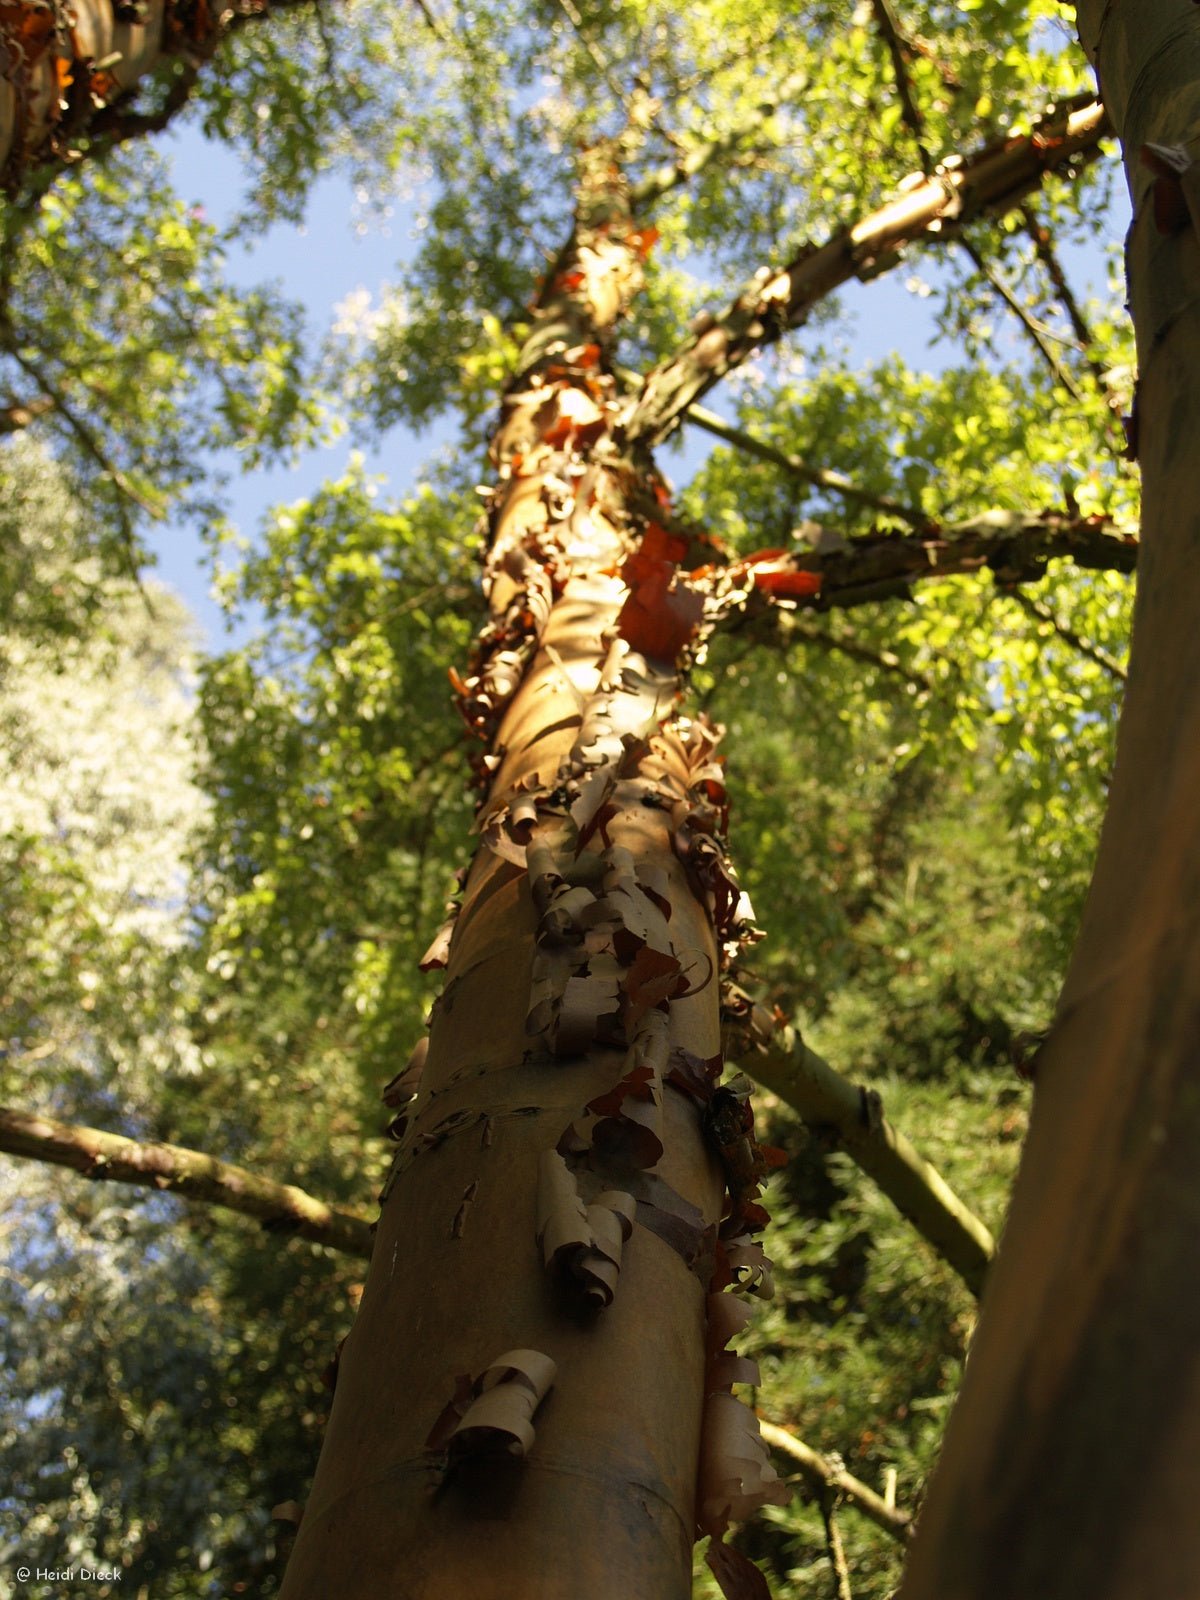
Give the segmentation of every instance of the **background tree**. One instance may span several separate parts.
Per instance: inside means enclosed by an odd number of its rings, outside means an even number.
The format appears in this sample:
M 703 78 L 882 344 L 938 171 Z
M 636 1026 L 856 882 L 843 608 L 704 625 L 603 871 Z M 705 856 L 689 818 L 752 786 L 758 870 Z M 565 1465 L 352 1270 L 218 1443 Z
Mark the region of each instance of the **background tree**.
M 671 533 L 728 575 L 764 544 L 781 548 L 741 618 L 692 671 L 695 698 L 731 724 L 729 778 L 745 878 L 771 936 L 742 980 L 805 1021 L 813 1043 L 885 1084 L 888 1109 L 996 1228 L 1024 1114 L 1008 1055 L 1012 1036 L 1044 1022 L 1080 900 L 1106 783 L 1123 645 L 1126 580 L 1044 565 L 1059 552 L 1129 570 L 1129 549 L 1093 517 L 1131 518 L 1129 477 L 1110 449 L 1128 359 L 1109 320 L 1072 294 L 1057 245 L 1061 229 L 1096 226 L 1098 118 L 1079 62 L 1053 28 L 1060 8 L 991 6 L 964 18 L 863 6 L 849 23 L 817 6 L 748 16 L 485 11 L 388 38 L 374 8 L 271 19 L 197 73 L 194 100 L 281 177 L 271 193 L 296 206 L 308 150 L 411 178 L 425 163 L 424 240 L 395 291 L 343 307 L 324 381 L 341 387 L 360 428 L 462 413 L 463 442 L 409 494 L 385 499 L 357 468 L 282 513 L 227 587 L 267 613 L 264 639 L 204 669 L 200 767 L 213 818 L 197 857 L 196 914 L 170 964 L 198 1073 L 185 1098 L 156 1091 L 144 1131 L 259 1164 L 331 1198 L 364 1201 L 386 1162 L 372 1100 L 408 1054 L 424 993 L 413 968 L 437 919 L 468 817 L 443 673 L 464 656 L 477 601 L 467 559 L 476 450 L 529 332 L 529 297 L 551 303 L 577 192 L 577 152 L 621 133 L 646 283 L 610 354 L 649 436 L 697 415 L 705 387 L 755 357 L 726 437 L 671 507 Z M 126 533 L 97 545 L 102 563 L 132 560 L 140 518 L 185 499 L 212 509 L 198 444 L 238 438 L 252 460 L 304 437 L 318 417 L 289 312 L 216 283 L 213 232 L 153 187 L 137 216 L 120 174 L 150 169 L 141 145 L 12 207 L 13 420 L 58 438 L 78 493 L 122 509 Z M 891 1466 L 909 1506 L 934 1453 L 973 1317 L 970 1299 L 839 1156 L 774 1108 L 774 1136 L 794 1157 L 780 1185 L 782 1294 L 762 1329 L 763 1409 L 881 1489 Z M 903 248 L 939 252 L 932 286 L 953 355 L 939 372 L 854 368 L 826 296 L 840 281 L 885 271 Z M 788 1589 L 830 1584 L 848 1561 L 858 1593 L 889 1593 L 898 1565 L 882 1528 L 838 1514 L 834 1487 L 810 1466 L 796 1481 L 819 1505 L 779 1507 L 746 1546 Z M 219 1513 L 210 1544 L 223 1584 L 271 1592 L 265 1512 L 301 1491 L 296 1418 L 268 1445 L 287 1491 L 249 1462 L 243 1523 Z M 54 286 L 87 283 L 98 239 L 120 256 L 125 229 L 140 269 L 113 273 L 108 323 L 87 323 Z M 123 1560 L 138 1561 L 136 1500 L 99 1464 L 65 1462 L 109 1507 Z M 282 1417 L 297 1374 L 280 1352 L 259 1380 L 239 1359 L 237 1392 Z M 247 1325 L 248 1268 L 221 1278 L 222 1316 Z M 336 1301 L 291 1297 L 294 1327 L 336 1316 Z M 305 50 L 330 50 L 338 72 L 308 73 Z M 771 346 L 808 315 L 807 348 Z M 132 392 L 156 426 L 125 429 Z M 660 369 L 639 401 L 627 369 Z M 1081 104 L 1069 128 L 1050 102 L 1075 95 Z M 124 389 L 96 375 L 111 349 Z M 181 1334 L 181 1373 L 203 1365 Z M 144 341 L 127 334 L 165 307 Z M 715 330 L 684 323 L 716 307 Z M 55 381 L 29 387 L 31 361 Z M 774 267 L 732 303 L 750 272 Z

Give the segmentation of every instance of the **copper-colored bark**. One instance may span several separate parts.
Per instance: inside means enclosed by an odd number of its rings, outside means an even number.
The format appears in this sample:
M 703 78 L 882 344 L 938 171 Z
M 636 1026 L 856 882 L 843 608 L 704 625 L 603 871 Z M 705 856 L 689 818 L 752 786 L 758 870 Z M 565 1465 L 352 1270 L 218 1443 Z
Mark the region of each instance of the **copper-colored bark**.
M 677 668 L 629 643 L 626 608 L 635 571 L 667 596 L 675 581 L 669 543 L 630 504 L 629 488 L 655 482 L 648 461 L 631 464 L 610 432 L 618 401 L 600 344 L 639 280 L 646 238 L 633 227 L 611 151 L 586 156 L 577 234 L 544 295 L 494 439 L 485 583 L 491 615 L 458 693 L 466 721 L 482 737 L 480 846 L 465 883 L 460 913 L 427 958 L 447 966 L 417 1097 L 405 1122 L 360 1315 L 344 1351 L 328 1435 L 284 1587 L 287 1600 L 403 1595 L 409 1600 L 609 1600 L 617 1592 L 680 1600 L 689 1593 L 705 1398 L 720 1380 L 705 1349 L 706 1299 L 717 1260 L 753 1281 L 760 1270 L 742 1236 L 715 1241 L 725 1185 L 698 1110 L 719 1055 L 718 944 L 709 899 L 724 938 L 736 923 L 721 866 L 708 733 L 672 719 Z M 509 1351 L 555 1375 L 537 1405 L 528 1384 L 520 1417 L 470 1434 L 463 1449 L 450 1429 Z M 751 1415 L 742 1408 L 748 1503 L 779 1492 Z M 686 1068 L 686 1088 L 666 1081 L 674 1061 Z
M 32 167 L 67 163 L 77 157 L 76 142 L 97 136 L 123 137 L 129 132 L 160 128 L 166 117 L 126 115 L 141 83 L 169 60 L 177 62 L 184 94 L 195 68 L 212 53 L 230 29 L 268 13 L 272 0 L 238 0 L 218 5 L 199 0 L 77 0 L 0 0 L 0 181 L 16 190 Z M 274 0 L 275 7 L 295 4 L 297 0 Z

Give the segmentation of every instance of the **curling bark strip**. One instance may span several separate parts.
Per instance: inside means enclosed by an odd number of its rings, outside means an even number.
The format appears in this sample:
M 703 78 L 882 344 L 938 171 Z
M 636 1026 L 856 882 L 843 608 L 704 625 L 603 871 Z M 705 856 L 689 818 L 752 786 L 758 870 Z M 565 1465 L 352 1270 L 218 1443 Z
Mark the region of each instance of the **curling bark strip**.
M 276 1182 L 198 1151 L 159 1142 L 145 1143 L 99 1130 L 9 1108 L 0 1108 L 0 1151 L 72 1169 L 92 1180 L 128 1183 L 227 1208 L 260 1220 L 268 1230 L 295 1235 L 361 1259 L 370 1259 L 373 1233 L 368 1219 L 336 1209 L 292 1185 Z
M 631 402 L 627 426 L 629 440 L 658 444 L 678 426 L 690 406 L 750 355 L 800 325 L 820 300 L 855 277 L 870 277 L 896 262 L 907 248 L 925 241 L 946 241 L 983 213 L 1000 214 L 1014 207 L 1050 173 L 1095 159 L 1109 124 L 1101 102 L 1091 101 L 1045 117 L 1030 134 L 992 144 L 968 157 L 947 159 L 930 176 L 914 175 L 890 201 L 854 225 L 839 230 L 822 246 L 809 245 L 783 268 L 762 267 L 729 308 L 703 320 L 691 341 L 649 376 L 639 396 Z
M 455 906 L 422 964 L 445 969 L 446 984 L 431 1014 L 428 1047 L 387 1087 L 400 1145 L 384 1194 L 373 1268 L 343 1357 L 326 1443 L 283 1589 L 287 1600 L 403 1594 L 414 1600 L 505 1600 L 517 1589 L 530 1600 L 609 1600 L 616 1589 L 678 1600 L 689 1594 L 700 1480 L 723 1487 L 700 1517 L 719 1537 L 727 1515 L 780 1493 L 751 1413 L 741 1406 L 733 1458 L 701 1433 L 713 1376 L 706 1346 L 706 1302 L 723 1281 L 761 1287 L 768 1270 L 750 1235 L 766 1216 L 755 1204 L 757 1166 L 723 1224 L 724 1172 L 701 1111 L 720 1066 L 717 972 L 723 947 L 746 931 L 745 909 L 723 849 L 724 795 L 709 729 L 673 715 L 681 680 L 675 657 L 702 608 L 678 570 L 680 553 L 651 516 L 667 495 L 647 456 L 631 457 L 614 425 L 621 409 L 604 347 L 636 288 L 651 234 L 636 228 L 613 147 L 584 153 L 575 233 L 545 286 L 491 445 L 496 478 L 486 497 L 484 584 L 490 613 L 465 674 L 453 676 L 463 718 L 480 741 L 478 847 Z

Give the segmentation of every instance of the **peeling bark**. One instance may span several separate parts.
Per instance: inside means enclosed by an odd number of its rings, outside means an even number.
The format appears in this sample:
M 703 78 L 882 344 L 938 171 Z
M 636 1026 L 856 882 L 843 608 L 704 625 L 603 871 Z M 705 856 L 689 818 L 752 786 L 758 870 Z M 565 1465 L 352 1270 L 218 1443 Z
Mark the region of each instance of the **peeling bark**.
M 688 408 L 748 356 L 800 325 L 820 300 L 853 278 L 873 276 L 895 263 L 907 249 L 924 241 L 951 239 L 981 214 L 999 215 L 1017 207 L 1048 173 L 1095 159 L 1109 124 L 1101 102 L 1091 101 L 1048 117 L 1031 133 L 943 163 L 931 176 L 916 175 L 893 199 L 861 221 L 834 234 L 823 246 L 809 246 L 782 269 L 762 268 L 730 307 L 707 320 L 687 346 L 650 374 L 640 395 L 632 402 L 626 426 L 630 441 L 659 444 L 680 424 Z
M 706 1345 L 707 1316 L 737 1288 L 767 1293 L 770 1269 L 752 1236 L 766 1219 L 756 1199 L 764 1167 L 750 1133 L 751 1172 L 729 1194 L 707 1118 L 721 1064 L 718 974 L 723 952 L 750 934 L 749 915 L 724 852 L 725 797 L 711 729 L 675 714 L 683 664 L 704 603 L 677 570 L 681 549 L 653 515 L 667 516 L 667 493 L 647 454 L 631 456 L 615 427 L 622 406 L 604 347 L 636 288 L 653 233 L 635 226 L 614 146 L 584 153 L 575 235 L 546 285 L 491 447 L 497 478 L 486 494 L 485 625 L 465 674 L 452 675 L 464 721 L 480 740 L 478 846 L 457 909 L 425 959 L 446 972 L 414 1101 L 402 1109 L 401 1142 L 385 1190 L 374 1264 L 343 1358 L 327 1439 L 283 1590 L 287 1600 L 401 1593 L 413 1600 L 447 1597 L 611 1600 L 614 1589 L 669 1600 L 689 1595 L 693 1537 L 782 1494 L 749 1410 L 731 1396 L 732 1373 Z M 543 1405 L 455 1454 L 447 1418 L 472 1433 L 472 1408 L 499 1392 L 486 1378 L 507 1346 L 554 1364 L 558 1378 Z M 418 1080 L 413 1066 L 388 1087 L 399 1105 Z M 701 1425 L 719 1393 L 721 1438 Z M 724 1450 L 731 1418 L 738 1448 Z
M 186 95 L 196 71 L 232 29 L 268 13 L 272 0 L 241 0 L 211 6 L 204 0 L 19 0 L 0 0 L 0 184 L 13 193 L 35 167 L 65 165 L 78 158 L 77 141 L 97 138 L 120 139 L 141 132 L 159 131 Z M 175 92 L 168 94 L 163 115 L 142 115 L 131 109 L 140 86 L 169 61 L 177 66 Z M 275 9 L 299 0 L 274 0 Z
M 841 609 L 909 594 L 912 584 L 958 575 L 988 573 L 1004 588 L 1043 579 L 1049 560 L 1067 558 L 1082 569 L 1133 572 L 1138 557 L 1139 539 L 1101 518 L 1068 517 L 1053 512 L 1031 513 L 996 511 L 956 524 L 910 532 L 876 532 L 847 539 L 832 528 L 809 523 L 801 530 L 804 541 L 788 549 L 763 552 L 710 574 L 706 587 L 710 625 L 722 625 L 782 600 L 795 607 L 818 610 Z

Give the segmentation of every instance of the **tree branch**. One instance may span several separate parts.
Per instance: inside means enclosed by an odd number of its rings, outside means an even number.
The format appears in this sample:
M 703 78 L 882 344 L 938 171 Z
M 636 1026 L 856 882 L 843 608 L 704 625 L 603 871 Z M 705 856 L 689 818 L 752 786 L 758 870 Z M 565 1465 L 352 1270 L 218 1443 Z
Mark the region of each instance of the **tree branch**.
M 1020 212 L 1027 232 L 1038 258 L 1045 268 L 1082 351 L 1086 351 L 1093 343 L 1092 332 L 1070 285 L 1064 269 L 1055 249 L 1049 229 L 1041 222 L 1032 206 L 1025 203 Z
M 1048 227 L 1042 223 L 1033 206 L 1028 203 L 1021 208 L 1022 220 L 1038 259 L 1046 271 L 1059 302 L 1066 316 L 1087 366 L 1114 416 L 1114 439 L 1119 443 L 1123 438 L 1123 429 L 1120 425 L 1122 398 L 1104 365 L 1094 352 L 1094 338 L 1092 330 L 1073 290 L 1054 245 L 1053 237 Z
M 713 571 L 704 579 L 710 603 L 706 615 L 713 626 L 721 626 L 773 604 L 785 603 L 790 608 L 828 610 L 909 595 L 913 582 L 990 571 L 997 583 L 1007 587 L 1040 580 L 1050 559 L 1069 559 L 1081 568 L 1133 573 L 1140 542 L 1110 522 L 1049 512 L 1033 513 L 994 511 L 938 530 L 919 534 L 873 533 L 848 539 L 827 528 L 816 527 L 811 539 L 815 547 L 799 546 L 792 553 L 757 562 L 750 560 Z M 803 574 L 811 581 L 808 593 L 796 579 Z
M 834 1579 L 833 1600 L 853 1600 L 850 1573 L 843 1544 L 836 1520 L 836 1510 L 839 1496 L 831 1491 L 820 1496 L 820 1508 L 824 1526 L 827 1551 Z
M 631 187 L 631 202 L 635 212 L 645 208 L 667 193 L 684 184 L 707 168 L 720 155 L 735 155 L 752 130 L 744 125 L 720 137 L 712 139 L 649 173 Z M 759 104 L 755 127 L 774 114 L 782 104 L 799 96 L 808 83 L 808 73 L 796 73 L 783 80 L 768 99 Z M 753 160 L 761 151 L 757 148 L 742 152 L 742 161 Z
M 913 1520 L 910 1513 L 896 1509 L 867 1485 L 848 1472 L 840 1462 L 822 1455 L 783 1427 L 760 1417 L 759 1424 L 762 1437 L 771 1447 L 786 1455 L 795 1462 L 818 1495 L 837 1494 L 897 1540 L 906 1544 L 912 1533 Z
M 818 627 L 808 627 L 789 616 L 785 637 L 788 643 L 798 641 L 831 652 L 841 654 L 899 678 L 923 693 L 932 693 L 936 685 L 930 678 L 907 667 L 899 657 L 886 648 L 869 646 L 851 635 L 837 635 Z
M 743 996 L 729 1028 L 733 1053 L 743 1070 L 794 1109 L 812 1131 L 831 1134 L 866 1174 L 871 1178 L 977 1297 L 996 1249 L 992 1235 L 900 1131 L 887 1122 L 879 1093 L 853 1084 L 806 1046 L 799 1032 L 789 1024 L 777 1022 Z
M 230 33 L 278 10 L 308 3 L 329 4 L 331 0 L 230 0 L 225 5 L 199 7 L 186 0 L 165 0 L 157 39 L 146 24 L 121 13 L 114 0 L 92 20 L 92 27 L 112 44 L 111 58 L 99 64 L 90 55 L 92 30 L 62 27 L 21 37 L 34 6 L 17 0 L 0 20 L 0 43 L 13 69 L 0 84 L 0 179 L 10 195 L 21 191 L 31 179 L 39 192 L 48 187 L 61 169 L 80 160 L 79 139 L 94 141 L 100 147 L 161 129 L 189 98 L 196 72 Z M 165 62 L 180 61 L 184 68 L 159 112 L 142 114 L 133 108 L 140 90 Z M 57 85 L 67 84 L 65 96 Z
M 868 507 L 899 518 L 915 528 L 924 530 L 935 526 L 934 520 L 920 510 L 885 496 L 866 491 L 838 472 L 811 466 L 801 459 L 734 425 L 702 406 L 692 405 L 687 411 L 685 421 L 724 440 L 745 453 L 778 466 L 796 478 L 831 492 L 852 503 Z
M 629 441 L 650 447 L 667 437 L 701 396 L 752 354 L 800 325 L 819 301 L 852 278 L 875 275 L 893 265 L 911 244 L 956 237 L 969 222 L 983 214 L 1001 214 L 1015 207 L 1050 172 L 1094 159 L 1109 125 L 1101 102 L 1092 100 L 1044 119 L 1032 133 L 984 148 L 967 160 L 952 157 L 927 178 L 917 178 L 901 186 L 894 198 L 854 226 L 842 228 L 821 247 L 808 247 L 781 270 L 763 267 L 728 309 L 705 320 L 678 353 L 650 373 L 625 422 Z
M 1128 674 L 1125 668 L 1105 651 L 1087 640 L 1075 630 L 1061 621 L 1051 609 L 1019 590 L 1013 590 L 1011 597 L 1026 613 L 1040 622 L 1047 624 L 1063 639 L 1099 666 L 1114 679 L 1123 685 L 1128 682 Z
M 1053 378 L 1060 383 L 1078 404 L 1083 404 L 1084 396 L 1073 376 L 1064 366 L 1044 331 L 997 270 L 989 264 L 971 240 L 964 236 L 958 242 L 979 273 L 1017 319 L 1042 357 Z
M 83 450 L 118 492 L 115 503 L 129 576 L 141 588 L 140 565 L 137 536 L 125 501 L 131 502 L 153 519 L 160 520 L 163 514 L 161 507 L 146 498 L 109 457 L 91 428 L 66 400 L 41 364 L 22 352 L 8 330 L 0 325 L 0 347 L 43 391 L 50 404 L 41 408 L 42 414 L 59 413 Z
M 367 1218 L 331 1207 L 294 1186 L 270 1180 L 197 1151 L 162 1143 L 141 1143 L 125 1137 L 0 1106 L 0 1151 L 42 1162 L 71 1168 L 94 1180 L 125 1182 L 228 1208 L 261 1220 L 267 1228 L 296 1234 L 315 1243 L 363 1259 L 370 1259 L 373 1233 Z
M 891 0 L 872 0 L 875 18 L 891 59 L 894 77 L 901 104 L 904 121 L 912 133 L 923 171 L 928 175 L 934 170 L 932 156 L 925 143 L 924 119 L 917 105 L 908 68 L 912 52 L 911 47 L 902 32 Z

